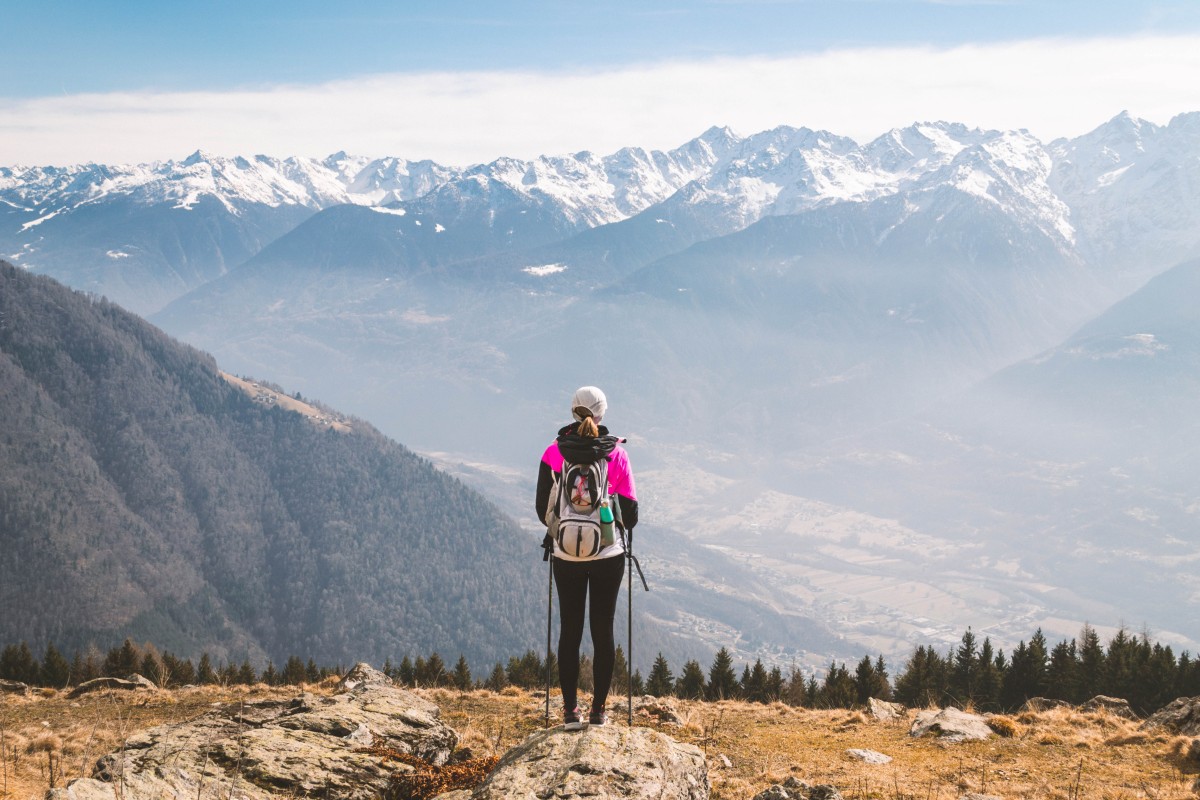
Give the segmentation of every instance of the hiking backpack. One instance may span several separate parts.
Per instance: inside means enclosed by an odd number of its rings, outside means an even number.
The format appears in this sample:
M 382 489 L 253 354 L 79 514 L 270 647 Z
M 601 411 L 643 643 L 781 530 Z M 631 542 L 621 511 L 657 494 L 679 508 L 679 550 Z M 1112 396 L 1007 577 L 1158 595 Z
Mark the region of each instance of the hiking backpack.
M 563 465 L 555 477 L 555 486 L 551 494 L 551 501 L 548 516 L 550 533 L 563 553 L 574 559 L 584 560 L 596 557 L 606 545 L 603 541 L 602 507 L 606 505 L 612 514 L 619 515 L 619 508 L 615 497 L 608 492 L 608 458 L 598 453 L 594 460 L 570 461 L 564 453 Z

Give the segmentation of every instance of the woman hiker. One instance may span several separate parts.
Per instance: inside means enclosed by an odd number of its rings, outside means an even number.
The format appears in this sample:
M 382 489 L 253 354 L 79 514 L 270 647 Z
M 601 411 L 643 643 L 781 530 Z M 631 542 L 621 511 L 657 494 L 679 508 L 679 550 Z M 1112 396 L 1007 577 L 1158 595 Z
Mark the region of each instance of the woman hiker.
M 598 727 L 607 724 L 605 705 L 612 681 L 615 653 L 613 626 L 618 595 L 625 567 L 625 546 L 619 531 L 609 542 L 607 534 L 592 545 L 580 546 L 579 537 L 550 534 L 571 528 L 569 524 L 560 525 L 559 508 L 570 504 L 570 492 L 587 492 L 586 481 L 566 488 L 568 497 L 560 501 L 556 483 L 562 476 L 564 460 L 570 464 L 600 460 L 607 477 L 607 492 L 619 506 L 617 515 L 600 511 L 600 519 L 615 517 L 630 532 L 638 521 L 638 507 L 633 474 L 622 441 L 600 424 L 608 408 L 604 393 L 594 386 L 577 389 L 569 405 L 574 422 L 560 429 L 556 440 L 546 450 L 540 463 L 536 497 L 536 511 L 548 530 L 545 547 L 553 549 L 553 573 L 559 599 L 561 625 L 557 653 L 566 731 L 583 728 L 577 693 L 585 604 L 590 593 L 589 621 L 594 652 L 593 657 L 594 692 L 587 723 Z

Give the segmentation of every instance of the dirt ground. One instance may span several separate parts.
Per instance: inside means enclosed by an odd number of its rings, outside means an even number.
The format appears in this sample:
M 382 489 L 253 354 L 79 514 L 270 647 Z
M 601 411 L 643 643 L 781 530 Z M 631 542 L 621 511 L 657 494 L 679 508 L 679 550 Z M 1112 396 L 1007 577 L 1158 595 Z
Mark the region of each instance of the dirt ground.
M 992 725 L 1005 733 L 987 741 L 949 745 L 909 736 L 911 718 L 881 723 L 858 711 L 825 711 L 727 701 L 711 703 L 671 700 L 681 724 L 668 724 L 642 712 L 633 721 L 702 748 L 708 757 L 713 800 L 745 800 L 792 775 L 811 784 L 833 784 L 847 800 L 882 798 L 889 800 L 953 800 L 972 792 L 998 797 L 1055 800 L 1151 798 L 1158 800 L 1194 800 L 1200 771 L 1200 745 L 1163 733 L 1142 731 L 1138 723 L 1107 714 L 1058 709 L 1003 718 Z M 70 700 L 64 692 L 45 690 L 28 696 L 0 696 L 0 798 L 41 798 L 48 789 L 89 774 L 99 756 L 119 749 L 130 734 L 153 726 L 195 718 L 221 702 L 295 696 L 302 691 L 329 692 L 329 687 L 191 688 L 171 691 L 101 692 Z M 474 758 L 501 754 L 544 724 L 543 696 L 512 688 L 503 692 L 424 689 L 417 691 L 440 706 L 445 721 L 461 734 L 460 748 L 469 748 Z M 890 763 L 874 765 L 850 757 L 849 749 L 871 750 L 891 757 Z M 624 725 L 624 706 L 613 721 Z

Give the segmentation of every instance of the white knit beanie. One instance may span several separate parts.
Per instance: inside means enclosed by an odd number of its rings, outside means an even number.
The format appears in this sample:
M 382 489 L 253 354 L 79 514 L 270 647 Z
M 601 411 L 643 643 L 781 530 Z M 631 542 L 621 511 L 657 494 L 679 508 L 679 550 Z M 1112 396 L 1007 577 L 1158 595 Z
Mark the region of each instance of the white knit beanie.
M 586 386 L 578 389 L 574 394 L 571 405 L 571 413 L 576 421 L 582 422 L 586 414 L 581 413 L 581 409 L 586 409 L 597 423 L 601 421 L 607 409 L 607 401 L 605 395 L 599 388 L 592 386 Z

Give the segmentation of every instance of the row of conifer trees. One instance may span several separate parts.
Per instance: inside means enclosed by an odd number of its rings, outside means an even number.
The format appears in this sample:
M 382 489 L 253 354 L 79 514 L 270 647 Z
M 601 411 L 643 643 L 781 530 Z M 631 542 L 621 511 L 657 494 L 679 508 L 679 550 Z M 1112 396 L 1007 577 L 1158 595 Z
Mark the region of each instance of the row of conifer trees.
M 1085 625 L 1079 637 L 1050 646 L 1041 629 L 1007 655 L 968 629 L 958 644 L 943 653 L 931 646 L 918 645 L 893 683 L 883 656 L 864 656 L 852 670 L 832 660 L 821 678 L 792 666 L 786 676 L 778 665 L 768 669 L 760 660 L 744 665 L 739 676 L 728 648 L 721 648 L 706 671 L 697 660 L 688 660 L 677 674 L 660 651 L 646 679 L 638 669 L 631 674 L 623 650 L 617 647 L 613 692 L 712 700 L 731 699 L 768 703 L 777 701 L 814 708 L 854 708 L 873 698 L 895 700 L 911 706 L 956 705 L 986 711 L 1016 710 L 1033 696 L 1079 704 L 1097 695 L 1125 698 L 1138 713 L 1148 714 L 1181 696 L 1200 696 L 1200 661 L 1184 651 L 1177 659 L 1171 648 L 1119 629 L 1105 647 L 1095 629 Z M 24 642 L 0 650 L 0 678 L 59 688 L 103 676 L 124 677 L 137 672 L 164 688 L 196 684 L 310 684 L 345 672 L 341 666 L 323 667 L 291 655 L 280 670 L 270 661 L 260 673 L 248 662 L 215 664 L 206 652 L 194 663 L 128 639 L 102 656 L 94 649 L 69 661 L 51 644 L 39 662 Z M 463 655 L 450 668 L 438 654 L 385 662 L 383 671 L 402 685 L 502 691 L 510 685 L 534 690 L 549 681 L 557 686 L 557 663 L 552 653 L 548 662 L 531 650 L 494 666 L 486 679 L 476 679 Z M 580 683 L 585 692 L 591 689 L 591 658 L 581 656 Z

